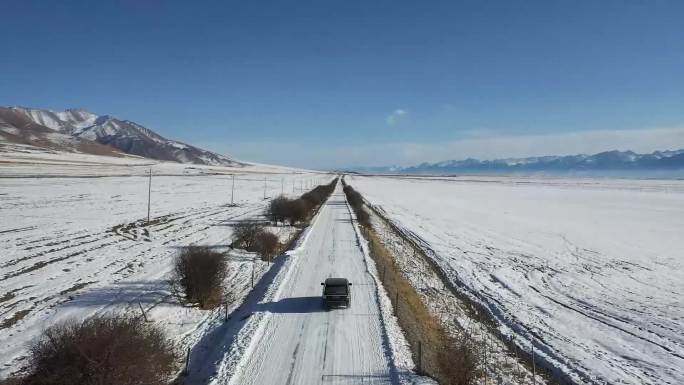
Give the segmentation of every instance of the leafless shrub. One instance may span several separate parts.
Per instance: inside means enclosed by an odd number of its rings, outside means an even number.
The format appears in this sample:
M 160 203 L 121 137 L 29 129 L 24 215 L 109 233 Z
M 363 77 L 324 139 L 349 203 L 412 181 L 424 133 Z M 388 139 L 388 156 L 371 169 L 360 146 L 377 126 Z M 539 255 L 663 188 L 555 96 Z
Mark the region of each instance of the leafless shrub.
M 103 316 L 88 319 L 82 322 L 71 322 L 56 325 L 45 330 L 41 337 L 30 348 L 30 373 L 21 382 L 10 382 L 3 384 L 44 385 L 71 385 L 75 384 L 90 385 L 166 385 L 175 368 L 175 356 L 172 343 L 166 338 L 161 328 L 146 323 L 139 319 L 128 317 L 107 317 Z
M 278 254 L 280 245 L 278 236 L 267 230 L 264 225 L 246 221 L 238 224 L 234 233 L 234 237 L 233 246 L 242 248 L 250 252 L 257 252 L 263 260 L 271 260 Z
M 278 237 L 274 234 L 270 232 L 266 231 L 259 232 L 256 237 L 255 248 L 253 251 L 257 252 L 260 255 L 262 259 L 270 262 L 273 258 L 278 253 L 279 245 L 279 241 Z
M 279 222 L 284 222 L 289 215 L 290 210 L 291 200 L 283 196 L 278 196 L 280 197 L 275 198 L 270 202 L 268 210 L 268 215 L 271 219 L 271 220 L 277 224 Z
M 292 225 L 299 223 L 305 222 L 308 218 L 312 216 L 314 209 L 323 204 L 334 190 L 337 180 L 337 179 L 326 185 L 319 185 L 310 191 L 303 194 L 297 199 L 291 199 L 281 196 L 272 200 L 267 211 L 267 215 L 275 223 L 287 221 Z
M 227 264 L 224 255 L 207 247 L 199 246 L 192 246 L 182 250 L 175 260 L 175 272 L 176 280 L 184 290 L 185 294 L 185 299 L 190 303 L 197 303 L 201 309 L 213 308 L 219 305 L 223 296 L 223 282 L 227 274 Z
M 334 188 L 333 184 L 328 185 L 320 185 L 316 187 L 312 190 L 302 195 L 301 198 L 307 201 L 314 207 L 322 204 L 332 192 Z
M 367 211 L 363 208 L 364 202 L 362 196 L 349 185 L 345 184 L 343 190 L 346 196 L 349 203 L 356 215 L 357 220 L 361 225 L 365 227 L 370 226 L 370 217 Z
M 264 230 L 264 225 L 253 221 L 241 221 L 236 224 L 233 228 L 233 238 L 232 247 L 239 247 L 248 250 L 252 248 L 256 239 L 257 234 Z
M 316 187 L 310 191 L 302 195 L 301 198 L 307 201 L 314 207 L 321 205 L 330 195 L 334 190 L 335 186 L 337 182 L 337 178 L 330 183 L 326 185 L 320 185 Z
M 278 221 L 285 222 L 286 220 L 292 225 L 293 225 L 299 222 L 304 222 L 310 215 L 313 207 L 311 203 L 303 199 L 294 199 L 294 200 L 283 197 L 279 197 L 271 201 L 267 214 L 276 224 Z
M 290 209 L 288 218 L 287 218 L 291 225 L 293 225 L 297 223 L 306 221 L 310 214 L 312 210 L 312 206 L 309 202 L 305 200 L 300 198 L 290 201 Z
M 370 217 L 367 211 L 362 207 L 355 209 L 355 211 L 356 217 L 358 222 L 362 225 L 365 226 L 369 226 L 370 224 Z

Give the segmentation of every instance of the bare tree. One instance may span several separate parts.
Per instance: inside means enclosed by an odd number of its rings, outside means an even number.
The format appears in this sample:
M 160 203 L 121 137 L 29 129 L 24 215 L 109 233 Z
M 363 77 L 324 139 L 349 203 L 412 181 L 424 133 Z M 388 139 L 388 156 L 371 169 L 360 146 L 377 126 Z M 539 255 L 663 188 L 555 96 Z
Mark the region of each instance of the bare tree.
M 361 225 L 366 226 L 370 226 L 370 217 L 363 207 L 364 203 L 362 195 L 356 191 L 349 185 L 345 184 L 343 190 L 346 196 L 348 201 L 355 213 L 358 221 Z

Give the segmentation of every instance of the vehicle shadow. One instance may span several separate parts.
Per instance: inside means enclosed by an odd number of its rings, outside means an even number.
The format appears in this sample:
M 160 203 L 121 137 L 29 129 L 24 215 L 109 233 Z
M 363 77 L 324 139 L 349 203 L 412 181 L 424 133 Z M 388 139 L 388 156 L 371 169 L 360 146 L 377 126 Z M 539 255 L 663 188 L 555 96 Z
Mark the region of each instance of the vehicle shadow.
M 280 299 L 279 301 L 273 302 L 260 303 L 256 305 L 254 311 L 257 312 L 285 313 L 306 313 L 325 312 L 326 310 L 321 296 L 310 297 L 293 297 Z

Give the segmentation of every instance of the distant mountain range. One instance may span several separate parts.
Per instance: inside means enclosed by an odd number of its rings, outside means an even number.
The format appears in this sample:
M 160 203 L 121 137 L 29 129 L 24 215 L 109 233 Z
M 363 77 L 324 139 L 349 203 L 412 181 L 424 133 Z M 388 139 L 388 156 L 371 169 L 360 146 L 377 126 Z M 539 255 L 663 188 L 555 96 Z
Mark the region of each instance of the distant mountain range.
M 168 139 L 141 125 L 129 120 L 121 120 L 108 115 L 97 115 L 80 109 L 70 109 L 62 112 L 22 107 L 0 107 L 0 140 L 62 151 L 114 156 L 134 155 L 157 160 L 209 165 L 237 166 L 242 164 L 225 156 L 180 142 Z
M 626 175 L 632 173 L 664 172 L 684 175 L 684 149 L 669 151 L 658 151 L 648 154 L 640 154 L 630 151 L 609 151 L 590 155 L 548 156 L 521 158 L 513 158 L 490 160 L 479 160 L 470 158 L 463 160 L 451 160 L 434 163 L 423 163 L 417 166 L 405 167 L 369 167 L 357 169 L 357 171 L 373 173 L 408 174 L 434 174 L 438 175 L 453 174 L 571 174 L 579 175 L 586 174 Z

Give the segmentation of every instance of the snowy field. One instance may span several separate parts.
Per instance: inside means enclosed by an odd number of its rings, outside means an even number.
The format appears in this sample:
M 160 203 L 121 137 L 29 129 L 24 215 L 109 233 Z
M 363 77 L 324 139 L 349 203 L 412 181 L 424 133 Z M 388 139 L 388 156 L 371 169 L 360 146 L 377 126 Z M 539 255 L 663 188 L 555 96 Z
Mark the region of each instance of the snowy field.
M 132 160 L 125 161 L 93 156 L 70 156 L 43 157 L 39 162 L 21 161 L 0 156 L 0 236 L 0 379 L 19 370 L 26 364 L 25 357 L 29 343 L 41 330 L 58 321 L 110 312 L 130 312 L 141 315 L 140 305 L 146 310 L 148 318 L 163 325 L 182 349 L 191 346 L 222 319 L 223 310 L 210 312 L 180 305 L 168 285 L 173 257 L 184 247 L 195 244 L 209 245 L 224 249 L 230 242 L 234 220 L 259 218 L 271 198 L 281 194 L 297 196 L 316 183 L 328 183 L 333 176 L 287 169 L 255 165 L 234 169 Z M 235 303 L 250 290 L 253 267 L 257 281 L 269 266 L 263 262 L 252 263 L 253 255 L 231 251 L 230 276 L 226 282 Z M 151 165 L 153 170 L 151 194 L 151 223 L 146 225 L 149 178 L 145 176 Z M 271 228 L 285 241 L 295 230 L 290 227 Z M 235 176 L 234 205 L 230 205 L 234 172 Z
M 684 181 L 644 180 L 513 178 L 497 177 L 419 178 L 348 176 L 347 180 L 374 205 L 385 211 L 389 218 L 424 241 L 434 252 L 434 259 L 472 299 L 485 304 L 506 334 L 514 334 L 528 351 L 532 340 L 537 357 L 579 383 L 612 384 L 684 384 L 684 226 Z
M 145 175 L 151 167 L 157 175 L 209 175 L 243 173 L 301 173 L 301 170 L 284 167 L 258 164 L 244 162 L 234 167 L 215 166 L 162 162 L 146 158 L 125 154 L 120 157 L 100 156 L 81 153 L 68 153 L 26 145 L 0 142 L 0 177 L 66 177 L 81 176 L 85 177 L 104 176 L 120 176 Z

